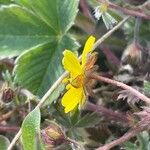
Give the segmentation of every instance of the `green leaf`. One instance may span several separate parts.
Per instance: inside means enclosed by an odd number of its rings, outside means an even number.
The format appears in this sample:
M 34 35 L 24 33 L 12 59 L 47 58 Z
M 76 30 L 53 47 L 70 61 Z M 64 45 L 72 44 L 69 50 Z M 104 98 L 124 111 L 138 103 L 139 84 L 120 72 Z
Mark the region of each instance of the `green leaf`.
M 140 146 L 140 150 L 149 150 L 148 147 L 148 145 L 150 142 L 149 134 L 145 131 L 143 132 L 137 136 Z
M 137 146 L 135 144 L 128 141 L 128 142 L 125 143 L 123 147 L 126 149 L 124 150 L 137 150 Z
M 5 136 L 1 135 L 0 136 L 0 150 L 7 150 L 8 146 L 9 146 L 10 142 Z
M 48 98 L 44 104 L 44 107 L 51 104 L 53 101 L 57 100 L 60 95 L 63 91 L 65 87 L 65 85 L 63 83 L 59 85 L 55 90 Z
M 38 16 L 51 27 L 57 32 L 57 34 L 61 35 L 68 31 L 72 25 L 76 15 L 77 11 L 78 4 L 79 0 L 35 0 L 14 0 L 19 3 L 17 4 L 22 4 L 30 9 L 32 9 L 35 13 Z
M 87 114 L 78 120 L 78 122 L 73 126 L 76 127 L 85 127 L 83 128 L 91 127 L 95 126 L 98 122 L 99 123 L 100 120 L 99 117 L 100 119 L 99 114 L 98 116 L 95 112 L 91 114 Z
M 35 94 L 40 96 L 41 97 L 49 88 L 58 78 L 61 74 L 62 74 L 63 70 L 61 63 L 62 59 L 62 53 L 66 47 L 66 49 L 76 49 L 76 45 L 74 40 L 67 36 L 65 36 L 59 41 L 57 40 L 55 41 L 40 45 L 27 51 L 18 58 L 16 64 L 14 71 L 16 75 L 15 78 L 15 82 L 19 83 L 23 86 L 27 88 Z
M 137 141 L 134 142 L 136 143 L 129 142 L 129 141 L 125 143 L 123 147 L 127 150 L 138 150 L 136 149 L 141 150 L 150 150 L 149 147 L 150 149 L 149 145 L 150 147 L 150 140 L 148 132 L 145 131 L 137 135 Z
M 150 82 L 149 81 L 145 81 L 144 84 L 144 91 L 149 94 L 150 94 Z
M 0 5 L 5 4 L 10 4 L 11 2 L 11 0 L 0 0 Z
M 1 18 L 0 25 L 0 57 L 13 56 L 15 56 L 19 54 L 23 51 L 37 45 L 41 43 L 44 43 L 48 41 L 52 41 L 54 36 L 56 36 L 55 31 L 44 22 L 36 15 L 30 11 L 29 11 L 26 9 L 16 5 L 10 5 L 8 6 L 2 6 L 0 9 L 0 14 Z
M 22 143 L 24 150 L 36 150 L 36 140 L 40 131 L 40 124 L 41 116 L 39 108 L 36 108 L 38 109 L 34 109 L 31 113 L 30 112 L 24 120 L 21 128 L 22 134 Z

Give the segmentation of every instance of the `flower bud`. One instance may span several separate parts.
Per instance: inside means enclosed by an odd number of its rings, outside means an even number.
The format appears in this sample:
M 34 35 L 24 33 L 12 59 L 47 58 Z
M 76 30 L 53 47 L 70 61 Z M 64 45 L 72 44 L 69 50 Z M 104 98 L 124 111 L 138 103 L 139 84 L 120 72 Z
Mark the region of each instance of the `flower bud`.
M 138 44 L 139 43 L 137 43 L 134 41 L 129 45 L 128 46 L 125 50 L 122 56 L 122 61 L 125 62 L 126 62 L 132 65 L 136 65 L 141 61 L 142 57 L 142 53 L 140 48 Z
M 4 103 L 8 103 L 11 102 L 15 95 L 14 91 L 10 88 L 8 87 L 9 88 L 4 88 L 2 91 L 1 95 L 1 99 Z
M 48 148 L 50 147 L 54 147 L 61 144 L 65 141 L 66 138 L 62 130 L 57 124 L 53 123 L 51 123 L 48 127 L 42 130 L 41 133 L 43 141 Z

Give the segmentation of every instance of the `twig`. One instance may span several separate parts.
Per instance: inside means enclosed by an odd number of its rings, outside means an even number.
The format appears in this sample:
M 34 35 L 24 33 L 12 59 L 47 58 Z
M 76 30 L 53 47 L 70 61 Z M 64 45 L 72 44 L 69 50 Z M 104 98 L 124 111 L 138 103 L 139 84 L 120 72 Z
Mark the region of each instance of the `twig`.
M 125 117 L 127 116 L 119 112 L 115 112 L 112 110 L 104 107 L 100 105 L 96 105 L 88 102 L 86 105 L 86 108 L 85 109 L 92 111 L 97 112 L 107 117 L 108 118 L 112 119 L 112 120 L 120 122 L 127 125 L 130 125 L 130 121 L 132 121 L 127 117 Z
M 36 107 L 34 108 L 41 108 L 41 107 L 47 99 L 53 92 L 58 86 L 62 81 L 68 74 L 68 72 L 64 72 L 60 77 L 52 86 L 48 91 L 43 97 Z M 100 44 L 107 38 L 115 31 L 125 23 L 129 17 L 126 17 L 126 18 L 121 21 L 121 22 L 108 32 L 104 35 L 94 44 L 94 48 L 93 49 L 97 48 L 99 45 Z M 15 144 L 17 140 L 18 140 L 21 135 L 21 130 L 19 130 L 19 131 L 12 141 L 7 150 L 11 150 Z
M 115 140 L 110 143 L 98 148 L 97 150 L 109 150 L 114 147 L 118 145 L 122 144 L 131 138 L 135 136 L 139 133 L 144 130 L 144 128 L 138 127 L 137 127 L 133 129 L 132 130 L 125 134 L 121 137 L 120 138 Z
M 121 63 L 121 62 L 115 55 L 106 45 L 102 44 L 101 44 L 100 48 L 105 55 L 108 61 L 114 64 L 119 66 Z
M 7 113 L 0 116 L 0 122 L 2 122 L 2 121 L 7 119 L 12 116 L 12 114 L 18 109 L 14 109 L 12 110 Z
M 37 108 L 41 108 L 41 107 L 47 99 L 60 84 L 65 77 L 66 77 L 68 73 L 66 72 L 64 72 L 60 77 L 52 86 L 43 97 L 36 107 L 35 106 L 35 110 Z M 19 131 L 12 141 L 7 150 L 11 150 L 15 144 L 17 140 L 18 140 L 21 135 L 21 128 Z
M 141 18 L 137 17 L 135 22 L 134 33 L 134 41 L 137 43 L 139 43 L 139 35 L 141 22 Z
M 89 10 L 87 4 L 86 0 L 80 0 L 80 6 L 83 12 L 83 13 L 85 16 L 89 16 L 91 19 L 91 15 Z
M 103 37 L 98 40 L 97 41 L 94 45 L 93 49 L 95 49 L 104 41 L 115 31 L 121 27 L 129 18 L 131 16 L 128 16 L 126 17 L 120 22 L 112 29 L 106 33 L 106 34 L 102 36 Z
M 18 132 L 19 131 L 19 127 L 11 126 L 0 125 L 0 132 Z
M 114 80 L 104 77 L 100 76 L 96 74 L 92 74 L 90 75 L 89 76 L 89 77 L 100 81 L 105 82 L 109 84 L 111 84 L 122 88 L 123 89 L 127 90 L 131 93 L 136 96 L 140 99 L 144 101 L 149 104 L 150 104 L 150 98 L 149 98 L 141 93 L 135 89 L 121 82 Z
M 12 150 L 13 147 L 21 135 L 21 128 L 19 131 L 15 136 L 11 142 L 7 150 Z
M 20 93 L 17 93 L 27 97 L 27 101 L 29 101 L 37 98 L 36 97 L 36 96 L 32 94 L 29 90 L 25 89 L 20 89 L 18 92 Z
M 77 149 L 81 150 L 85 150 L 84 146 L 78 142 L 72 139 L 68 138 L 67 137 L 66 142 L 67 142 L 71 145 L 72 149 L 76 149 L 79 150 Z
M 125 14 L 138 17 L 150 20 L 150 16 L 147 15 L 143 12 L 145 11 L 141 11 L 143 10 L 139 8 L 138 10 L 133 10 L 119 6 L 119 5 L 109 2 L 109 7 L 116 10 L 123 12 Z M 103 3 L 103 0 L 99 0 L 99 2 Z

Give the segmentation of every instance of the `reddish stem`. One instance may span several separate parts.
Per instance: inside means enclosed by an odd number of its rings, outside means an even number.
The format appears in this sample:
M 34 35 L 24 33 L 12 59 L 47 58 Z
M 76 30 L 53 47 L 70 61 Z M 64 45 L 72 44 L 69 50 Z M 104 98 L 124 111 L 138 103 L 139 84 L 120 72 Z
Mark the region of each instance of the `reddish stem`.
M 135 136 L 139 133 L 145 129 L 138 127 L 133 129 L 132 130 L 125 134 L 121 137 L 120 138 L 115 140 L 110 143 L 98 148 L 97 150 L 109 150 L 114 147 L 118 145 L 122 144 L 131 138 Z
M 109 2 L 109 7 L 116 10 L 120 11 L 128 15 L 139 17 L 150 20 L 150 16 L 146 15 L 141 9 L 135 10 L 133 10 L 119 6 L 119 5 Z M 99 0 L 99 2 L 103 3 L 103 0 Z
M 86 108 L 88 110 L 92 111 L 97 112 L 105 116 L 106 117 L 118 122 L 122 122 L 121 123 L 129 125 L 131 120 L 122 113 L 118 112 L 114 112 L 113 110 L 106 108 L 100 105 L 96 105 L 91 103 L 87 103 Z
M 8 126 L 0 125 L 0 132 L 18 132 L 19 131 L 19 127 L 12 126 Z
M 1 121 L 6 120 L 12 116 L 12 114 L 18 109 L 13 109 L 15 110 L 12 110 L 8 112 L 7 113 L 0 116 L 0 122 L 3 122 Z
M 92 74 L 90 75 L 89 76 L 89 77 L 99 81 L 105 82 L 109 84 L 111 84 L 115 86 L 117 86 L 123 89 L 127 90 L 134 95 L 140 99 L 146 102 L 146 103 L 150 104 L 150 98 L 149 98 L 141 93 L 135 89 L 121 82 L 117 81 L 104 77 L 100 76 L 96 74 Z
M 84 15 L 87 16 L 89 16 L 91 19 L 91 15 L 87 5 L 87 2 L 84 0 L 80 0 L 80 6 Z
M 106 45 L 102 44 L 101 44 L 100 48 L 105 55 L 108 61 L 116 65 L 120 65 L 122 63 L 120 61 L 115 55 Z

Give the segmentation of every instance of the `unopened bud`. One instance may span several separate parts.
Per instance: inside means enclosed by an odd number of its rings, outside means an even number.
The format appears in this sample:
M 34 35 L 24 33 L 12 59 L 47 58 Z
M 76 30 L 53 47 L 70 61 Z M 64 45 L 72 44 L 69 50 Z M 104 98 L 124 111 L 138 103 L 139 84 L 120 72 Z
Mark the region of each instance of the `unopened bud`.
M 44 143 L 45 143 L 46 147 L 54 147 L 63 143 L 63 141 L 64 143 L 66 138 L 62 130 L 57 124 L 53 123 L 51 124 L 46 128 L 41 131 L 42 138 Z
M 122 61 L 125 62 L 126 62 L 132 65 L 136 65 L 141 61 L 142 57 L 142 53 L 140 48 L 138 44 L 139 43 L 136 43 L 135 41 L 133 42 L 129 45 L 128 46 L 125 50 L 122 57 Z
M 11 102 L 15 95 L 14 91 L 10 88 L 5 88 L 4 90 L 3 88 L 1 95 L 1 99 L 4 103 L 8 103 Z

